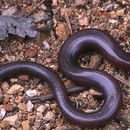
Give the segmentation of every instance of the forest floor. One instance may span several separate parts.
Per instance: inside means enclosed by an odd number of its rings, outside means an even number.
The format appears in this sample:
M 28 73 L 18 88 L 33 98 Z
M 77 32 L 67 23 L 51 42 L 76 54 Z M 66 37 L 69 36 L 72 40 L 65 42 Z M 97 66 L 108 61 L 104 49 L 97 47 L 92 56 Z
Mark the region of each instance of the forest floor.
M 65 40 L 69 38 L 71 35 L 80 30 L 91 28 L 95 28 L 103 30 L 108 32 L 117 42 L 124 51 L 130 53 L 130 24 L 129 26 L 130 16 L 129 8 L 130 0 L 51 0 L 0 0 L 0 15 L 11 15 L 29 18 L 33 18 L 32 22 L 34 23 L 35 28 L 49 28 L 49 30 L 40 31 L 35 38 L 31 38 L 27 37 L 23 38 L 19 37 L 16 35 L 10 35 L 4 40 L 0 41 L 0 64 L 2 65 L 10 62 L 19 61 L 31 61 L 36 62 L 54 70 L 59 74 L 67 88 L 76 86 L 75 84 L 65 77 L 62 74 L 59 70 L 58 63 L 58 55 L 59 51 Z M 81 129 L 80 127 L 73 125 L 65 119 L 57 104 L 55 100 L 39 101 L 24 101 L 21 99 L 50 93 L 51 91 L 49 88 L 47 83 L 38 78 L 27 75 L 16 75 L 9 78 L 5 80 L 0 82 L 1 89 L 0 90 L 1 96 L 2 94 L 3 101 L 0 105 L 0 130 L 70 130 L 82 130 L 90 128 Z M 119 82 L 122 92 L 123 96 L 123 100 L 122 107 L 118 114 L 111 122 L 97 129 L 102 130 L 130 130 L 129 126 L 130 122 L 130 73 L 120 68 L 115 67 L 107 61 L 101 56 L 99 52 L 93 51 L 95 52 L 89 52 L 81 57 L 80 56 L 79 62 L 82 67 L 87 68 L 93 68 L 107 73 L 113 76 Z M 70 99 L 75 107 L 86 112 L 90 112 L 95 111 L 100 108 L 103 101 L 102 94 L 96 90 L 90 89 L 83 92 L 76 94 L 71 94 Z

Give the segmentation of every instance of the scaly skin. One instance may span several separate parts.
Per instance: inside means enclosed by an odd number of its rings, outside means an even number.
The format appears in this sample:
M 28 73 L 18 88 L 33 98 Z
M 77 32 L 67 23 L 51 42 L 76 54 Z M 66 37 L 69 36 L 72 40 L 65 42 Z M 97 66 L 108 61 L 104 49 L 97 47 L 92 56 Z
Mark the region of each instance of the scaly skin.
M 92 87 L 99 90 L 103 93 L 105 99 L 104 103 L 101 108 L 97 111 L 92 113 L 84 113 L 76 110 L 67 105 L 63 106 L 61 106 L 62 110 L 64 110 L 65 115 L 70 121 L 71 122 L 82 127 L 87 127 L 92 128 L 104 125 L 105 124 L 111 120 L 117 113 L 121 105 L 122 95 L 121 97 L 120 87 L 113 77 L 103 72 L 92 69 L 87 69 L 81 68 L 78 64 L 78 57 L 89 49 L 97 49 L 104 57 L 105 58 L 114 65 L 125 69 L 130 70 L 130 54 L 127 53 L 122 50 L 116 43 L 116 41 L 107 34 L 100 30 L 96 29 L 86 29 L 88 30 L 83 30 L 78 32 L 73 35 L 66 41 L 65 42 L 61 48 L 58 61 L 59 61 L 59 65 L 60 69 L 65 76 L 69 79 L 78 84 L 82 86 L 91 87 Z

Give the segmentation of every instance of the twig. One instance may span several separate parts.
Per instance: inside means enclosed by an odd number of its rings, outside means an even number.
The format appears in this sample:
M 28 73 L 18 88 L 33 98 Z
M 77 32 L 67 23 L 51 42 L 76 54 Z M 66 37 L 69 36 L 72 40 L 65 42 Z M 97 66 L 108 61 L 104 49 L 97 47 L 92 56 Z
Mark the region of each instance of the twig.
M 64 11 L 65 15 L 65 19 L 67 23 L 71 36 L 73 34 L 72 31 L 72 30 L 69 18 L 66 10 Z
M 44 4 L 42 3 L 46 0 L 43 0 L 38 4 L 26 15 L 25 16 L 25 17 L 29 17 L 41 4 Z
M 31 100 L 33 102 L 37 102 L 41 100 L 43 101 L 48 100 L 50 100 L 54 98 L 54 94 L 52 93 L 44 95 L 34 97 L 26 98 L 23 99 L 23 101 L 26 101 Z M 88 90 L 89 88 L 81 86 L 76 86 L 78 87 L 68 88 L 67 91 L 69 94 L 81 92 L 85 90 Z
M 119 75 L 115 75 L 114 77 L 122 83 L 130 87 L 130 82 L 129 82 L 123 78 L 123 77 Z

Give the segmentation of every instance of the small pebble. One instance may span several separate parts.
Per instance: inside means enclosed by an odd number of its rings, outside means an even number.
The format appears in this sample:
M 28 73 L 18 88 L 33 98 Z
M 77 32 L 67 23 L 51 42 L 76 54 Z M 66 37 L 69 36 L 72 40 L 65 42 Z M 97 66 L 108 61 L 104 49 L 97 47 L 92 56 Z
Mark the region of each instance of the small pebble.
M 118 21 L 114 19 L 109 19 L 109 23 L 117 23 Z
M 47 6 L 46 8 L 45 4 L 42 4 L 40 7 L 41 10 L 47 10 Z M 47 13 L 46 14 L 47 16 Z
M 94 111 L 93 109 L 86 109 L 85 111 L 86 113 L 90 113 Z
M 53 24 L 53 22 L 50 18 L 50 20 L 47 20 L 46 25 L 49 27 L 47 28 L 52 28 Z
M 53 110 L 56 110 L 57 108 L 56 104 L 50 104 L 50 108 Z
M 42 44 L 45 48 L 46 51 L 49 51 L 50 50 L 50 46 L 48 42 L 44 40 L 42 43 Z
M 22 126 L 23 130 L 30 130 L 31 128 L 29 124 L 29 120 L 24 121 L 22 122 Z
M 57 6 L 57 0 L 52 0 L 52 6 Z
M 7 121 L 8 124 L 12 126 L 17 127 L 18 126 L 17 122 L 18 120 L 18 116 L 16 115 L 12 116 L 11 116 L 4 118 L 4 121 Z M 17 125 L 16 126 L 16 124 L 17 124 Z
M 1 86 L 1 88 L 2 88 L 4 93 L 5 93 L 9 90 L 9 86 L 8 82 L 3 82 Z
M 18 106 L 19 110 L 26 112 L 27 111 L 27 107 L 26 104 L 22 103 L 19 103 Z
M 7 92 L 7 94 L 14 94 L 24 90 L 24 88 L 20 85 L 19 85 L 16 84 L 12 86 Z
M 5 109 L 0 109 L 0 119 L 1 121 L 4 117 L 6 113 Z
M 85 17 L 81 18 L 78 22 L 78 24 L 82 26 L 86 26 L 89 25 L 89 17 Z
M 34 88 L 34 90 L 30 90 L 26 91 L 27 96 L 32 97 L 37 96 L 37 92 Z
M 56 116 L 52 113 L 54 112 L 48 111 L 47 114 L 42 118 L 47 121 L 48 121 L 54 118 Z
M 28 101 L 26 107 L 27 105 L 27 110 L 28 112 L 32 112 L 32 111 L 34 107 L 34 106 L 30 100 Z
M 113 5 L 111 4 L 107 6 L 107 10 L 111 11 L 113 9 Z
M 56 71 L 58 71 L 58 65 L 57 64 L 53 66 L 53 70 Z
M 40 90 L 43 90 L 44 89 L 44 85 L 40 84 L 36 87 Z
M 125 10 L 124 8 L 119 10 L 118 10 L 116 14 L 119 16 L 122 16 L 124 14 Z
M 46 58 L 46 60 L 44 60 L 48 63 L 51 63 L 52 61 L 52 59 L 50 58 Z
M 41 107 L 40 105 L 37 109 L 37 112 L 44 113 L 46 109 L 46 106 L 41 105 Z

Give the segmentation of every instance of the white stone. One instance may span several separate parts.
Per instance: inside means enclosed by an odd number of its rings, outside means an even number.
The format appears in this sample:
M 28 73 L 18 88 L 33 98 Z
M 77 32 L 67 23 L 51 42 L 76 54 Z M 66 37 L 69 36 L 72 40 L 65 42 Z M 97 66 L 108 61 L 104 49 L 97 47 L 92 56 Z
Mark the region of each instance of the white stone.
M 50 49 L 49 43 L 45 40 L 44 39 L 43 43 L 42 43 L 46 50 L 47 51 L 51 50 Z
M 30 100 L 28 101 L 26 107 L 27 105 L 27 110 L 28 112 L 32 112 L 32 110 L 34 106 Z
M 46 107 L 42 105 L 37 108 L 37 112 L 43 113 L 44 111 L 45 113 Z
M 6 113 L 5 109 L 0 109 L 0 119 L 1 121 L 4 117 Z
M 118 21 L 114 19 L 109 19 L 109 23 L 117 23 Z
M 34 90 L 30 90 L 26 91 L 27 96 L 32 97 L 37 96 L 37 92 L 34 88 Z

